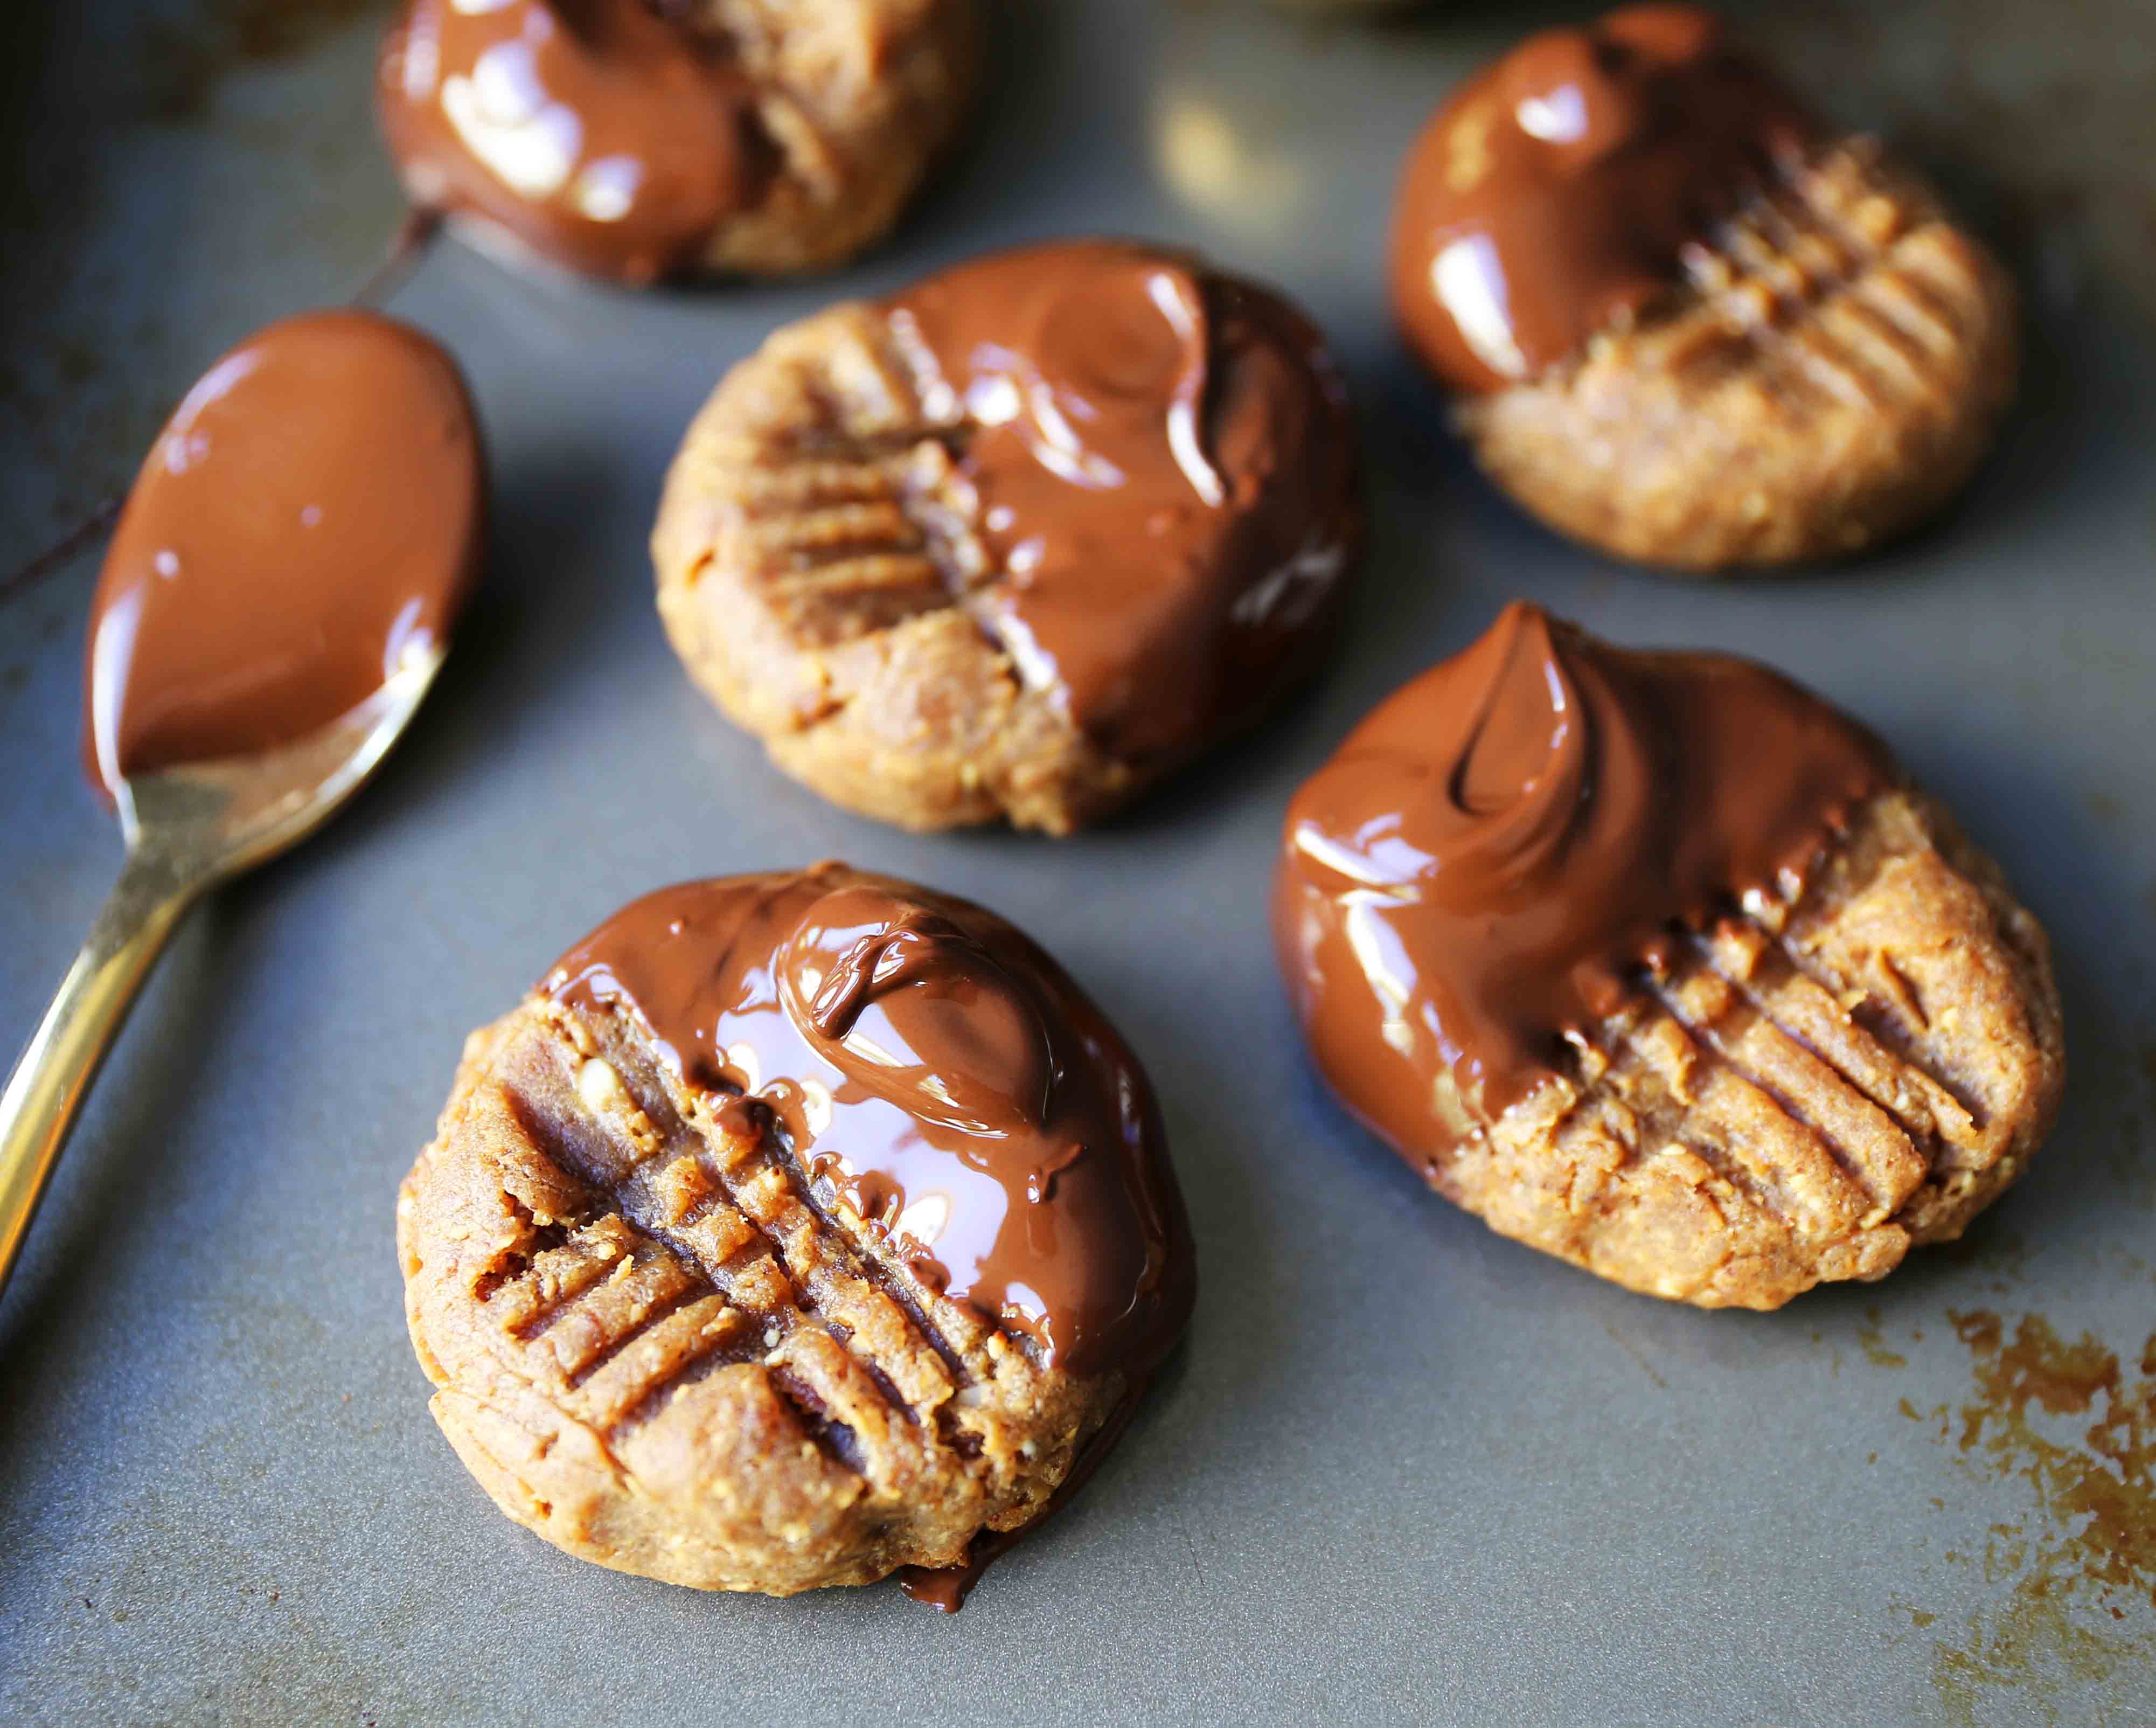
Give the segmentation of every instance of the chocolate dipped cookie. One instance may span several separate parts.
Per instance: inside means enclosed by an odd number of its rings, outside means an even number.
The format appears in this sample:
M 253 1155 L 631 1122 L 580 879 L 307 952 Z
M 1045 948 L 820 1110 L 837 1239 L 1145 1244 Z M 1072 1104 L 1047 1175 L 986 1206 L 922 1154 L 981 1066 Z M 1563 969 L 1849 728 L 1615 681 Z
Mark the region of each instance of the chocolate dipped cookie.
M 1278 958 L 1318 1067 L 1342 1102 L 1439 1191 L 1501 1232 L 1635 1290 L 1707 1306 L 1776 1307 L 1820 1281 L 1881 1278 L 1919 1243 L 1952 1239 L 2027 1167 L 2053 1122 L 2065 1074 L 2061 1007 L 2043 930 L 1938 803 L 1907 783 L 1882 743 L 1858 724 L 1765 666 L 1720 655 L 1623 650 L 1517 604 L 1471 647 L 1411 681 L 1374 710 L 1295 797 L 1287 816 L 1274 904 Z
M 1001 918 L 966 902 L 833 863 L 808 869 L 682 884 L 632 903 L 567 952 L 518 1008 L 470 1039 L 447 1110 L 401 1191 L 398 1233 L 411 1333 L 444 1433 L 502 1511 L 567 1552 L 610 1567 L 701 1588 L 783 1594 L 904 1573 L 913 1592 L 952 1607 L 982 1565 L 1077 1484 L 1114 1440 L 1188 1320 L 1195 1288 L 1189 1233 L 1152 1089 L 1134 1056 L 1060 966 Z
M 1219 740 L 1256 722 L 1312 671 L 1329 642 L 1360 534 L 1350 415 L 1338 373 L 1311 323 L 1278 295 L 1156 246 L 1090 239 L 1042 245 L 957 265 L 880 303 L 846 303 L 780 331 L 728 374 L 690 428 L 669 478 L 653 539 L 661 618 L 690 676 L 783 769 L 836 804 L 907 827 L 929 829 L 996 820 L 1060 834 L 1102 815 Z
M 779 274 L 839 264 L 888 231 L 969 114 L 979 69 L 978 0 L 406 0 L 382 44 L 377 94 L 380 124 L 415 203 L 568 269 L 633 285 L 718 273 Z
M 1537 33 L 1469 82 L 1441 106 L 1409 155 L 1399 194 L 1391 264 L 1395 315 L 1409 343 L 1455 398 L 1455 418 L 1482 468 L 1516 501 L 1558 532 L 1620 558 L 1687 571 L 1780 565 L 1847 556 L 1922 522 L 1960 489 L 1990 445 L 2019 373 L 2018 301 L 2009 276 L 1915 172 L 1866 138 L 1836 136 L 1707 13 L 1686 5 L 1623 7 L 1592 26 Z

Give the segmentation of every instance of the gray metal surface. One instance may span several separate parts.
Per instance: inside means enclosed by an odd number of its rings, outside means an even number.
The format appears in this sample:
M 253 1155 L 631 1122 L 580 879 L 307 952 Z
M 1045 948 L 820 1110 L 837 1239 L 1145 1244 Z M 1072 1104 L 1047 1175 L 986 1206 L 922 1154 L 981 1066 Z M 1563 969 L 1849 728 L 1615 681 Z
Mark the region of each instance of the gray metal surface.
M 635 299 L 438 249 L 394 305 L 457 349 L 483 405 L 498 486 L 498 551 L 440 688 L 384 776 L 319 840 L 201 910 L 168 955 L 85 1117 L 0 1315 L 0 1720 L 26 1722 L 1392 1721 L 1759 1724 L 2156 1722 L 2149 1458 L 2108 1461 L 2086 1436 L 2148 1389 L 2156 1137 L 2156 349 L 2131 304 L 2146 249 L 2149 51 L 2133 8 L 1960 4 L 1763 14 L 1835 109 L 1904 122 L 2012 245 L 2033 292 L 2030 376 L 2003 450 L 1948 523 L 1851 571 L 1748 586 L 1692 587 L 1617 568 L 1553 542 L 1477 482 L 1385 328 L 1377 267 L 1393 163 L 1426 108 L 1459 72 L 1536 14 L 1493 4 L 1384 30 L 1293 25 L 1127 0 L 1015 3 L 983 136 L 899 240 L 832 282 Z M 662 881 L 826 856 L 921 877 L 998 907 L 1057 951 L 1126 1028 L 1160 1083 L 1199 1236 L 1204 1288 L 1188 1350 L 1096 1482 L 949 1621 L 882 1587 L 783 1601 L 703 1597 L 565 1560 L 495 1514 L 434 1431 L 402 1324 L 391 1233 L 394 1189 L 444 1096 L 460 1041 L 613 905 Z M 1820 1292 L 1773 1316 L 1699 1314 L 1628 1295 L 1498 1239 L 1428 1195 L 1317 1089 L 1275 987 L 1264 897 L 1283 800 L 1374 698 L 1474 634 L 1519 594 L 1630 641 L 1722 645 L 1768 656 L 1866 716 L 1964 816 L 2051 928 L 2069 1000 L 2072 1088 L 2048 1154 L 1959 1249 L 1928 1252 L 1881 1287 Z M 651 610 L 643 539 L 671 445 L 715 377 L 777 322 L 1000 241 L 1100 228 L 1180 237 L 1288 286 L 1328 326 L 1353 377 L 1373 476 L 1375 545 L 1338 662 L 1291 712 L 1104 831 L 1060 845 L 999 834 L 913 839 L 843 816 L 774 775 L 678 675 Z M 346 290 L 393 225 L 397 197 L 367 129 L 369 6 L 88 0 L 11 10 L 10 183 L 0 236 L 0 567 L 129 472 L 169 403 L 211 357 L 260 321 Z M 0 1060 L 26 1036 L 118 865 L 117 836 L 75 768 L 76 676 L 93 558 L 0 606 Z M 2120 1381 L 2013 1421 L 1972 1310 L 2114 1351 Z

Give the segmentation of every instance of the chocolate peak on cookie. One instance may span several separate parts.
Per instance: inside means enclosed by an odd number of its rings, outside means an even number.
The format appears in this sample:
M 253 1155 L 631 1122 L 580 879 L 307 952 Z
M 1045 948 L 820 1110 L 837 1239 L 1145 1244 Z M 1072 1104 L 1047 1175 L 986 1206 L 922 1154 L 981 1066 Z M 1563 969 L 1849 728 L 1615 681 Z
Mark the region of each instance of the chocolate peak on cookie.
M 803 1170 L 835 1191 L 932 1286 L 1034 1341 L 1046 1363 L 1088 1373 L 1156 1356 L 1170 1239 L 1157 1124 L 1135 1114 L 1133 1068 L 1071 986 L 1015 929 L 981 909 L 833 867 L 795 874 L 701 882 L 662 891 L 627 907 L 562 959 L 544 986 L 554 1000 L 591 1012 L 617 1009 L 635 1014 L 685 1083 L 752 1098 L 775 1115 Z
M 1374 953 L 1403 955 L 1376 1038 L 1361 1020 L 1373 1004 L 1351 994 L 1346 1025 L 1320 1019 L 1312 1036 L 1346 1075 L 1378 1058 L 1368 1083 L 1350 1086 L 1370 1115 L 1404 1145 L 1438 1152 L 1458 1131 L 1430 1118 L 1428 1102 L 1441 1076 L 1472 1119 L 1497 1114 L 1546 1081 L 1564 1038 L 1584 1035 L 1633 995 L 1643 969 L 1669 962 L 1676 931 L 1699 928 L 1748 895 L 1794 891 L 1859 802 L 1896 778 L 1882 748 L 1860 728 L 1766 667 L 1708 654 L 1642 654 L 1599 642 L 1530 605 L 1514 602 L 1477 643 L 1411 682 L 1378 707 L 1293 800 L 1287 823 L 1289 881 L 1353 902 L 1339 939 Z M 1281 936 L 1292 954 L 1306 934 L 1291 918 Z M 1350 957 L 1306 956 L 1327 972 Z
M 1151 1088 L 1135 1057 L 1063 969 L 1011 925 L 978 906 L 893 879 L 829 865 L 680 885 L 633 903 L 568 952 L 519 1009 L 470 1040 L 449 1105 L 403 1187 L 398 1223 L 411 1329 L 444 1432 L 502 1510 L 567 1551 L 607 1566 L 699 1587 L 783 1593 L 904 1573 L 909 1592 L 952 1607 L 983 1566 L 1072 1491 L 1114 1442 L 1188 1320 L 1195 1288 L 1189 1232 Z
M 880 304 L 847 304 L 778 332 L 722 382 L 677 456 L 654 538 L 662 616 L 690 672 L 789 770 L 838 803 L 914 827 L 994 819 L 1063 833 L 1105 813 L 1225 735 L 1253 723 L 1312 670 L 1334 624 L 1360 528 L 1351 424 L 1341 379 L 1313 327 L 1279 296 L 1166 248 L 1079 239 L 993 255 L 946 270 Z
M 1622 8 L 1588 28 L 1550 29 L 1530 38 L 1466 85 L 1436 115 L 1410 157 L 1402 188 L 1394 263 L 1395 307 L 1412 341 L 1439 375 L 1459 389 L 1485 392 L 1532 378 L 1580 352 L 1592 335 L 1635 317 L 1681 283 L 1683 250 L 1815 141 L 1815 130 L 1790 92 L 1736 48 L 1714 15 L 1689 6 L 1651 4 Z
M 484 527 L 484 464 L 474 409 L 454 360 L 419 331 L 367 311 L 339 311 L 306 314 L 265 327 L 220 359 L 190 391 L 153 444 L 121 516 L 93 602 L 86 668 L 85 759 L 91 777 L 116 794 L 126 777 L 186 764 L 248 755 L 294 742 L 357 707 L 407 661 L 440 645 L 478 571 Z
M 1913 1241 L 1952 1235 L 2020 1170 L 2049 1124 L 2062 1069 L 2057 999 L 2041 931 L 1938 807 L 1907 789 L 1883 746 L 1858 724 L 1765 666 L 1720 655 L 1622 650 L 1517 603 L 1474 645 L 1407 684 L 1372 712 L 1291 803 L 1274 907 L 1279 959 L 1320 1070 L 1346 1103 L 1438 1187 L 1504 1230 L 1633 1286 L 1702 1303 L 1771 1306 L 1823 1278 L 1881 1275 Z
M 377 87 L 381 126 L 415 199 L 424 207 L 478 216 L 556 263 L 635 285 L 707 270 L 786 270 L 834 263 L 886 229 L 967 108 L 974 69 L 973 0 L 839 0 L 792 8 L 742 8 L 709 0 L 407 0 L 384 41 Z
M 1471 80 L 1440 108 L 1409 153 L 1399 188 L 1389 265 L 1396 318 L 1411 345 L 1455 395 L 1454 417 L 1492 480 L 1557 531 L 1626 559 L 1699 572 L 1840 558 L 1916 525 L 1958 491 L 1990 445 L 2019 372 L 2017 296 L 1987 250 L 1956 226 L 1929 187 L 1868 139 L 1837 136 L 1733 41 L 1712 14 L 1683 5 L 1625 7 L 1589 27 L 1540 33 Z

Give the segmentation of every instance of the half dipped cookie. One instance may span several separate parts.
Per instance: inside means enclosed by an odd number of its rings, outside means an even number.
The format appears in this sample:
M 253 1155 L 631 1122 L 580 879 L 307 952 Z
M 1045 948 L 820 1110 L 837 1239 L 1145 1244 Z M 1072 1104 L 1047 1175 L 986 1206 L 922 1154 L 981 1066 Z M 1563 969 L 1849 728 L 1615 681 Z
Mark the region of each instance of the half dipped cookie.
M 2065 1076 L 2061 1012 L 2044 932 L 1938 803 L 1908 784 L 1882 744 L 1862 727 L 1767 667 L 1721 655 L 1624 650 L 1517 603 L 1471 648 L 1409 682 L 1371 713 L 1291 805 L 1274 902 L 1278 959 L 1319 1069 L 1343 1102 L 1439 1191 L 1501 1232 L 1635 1290 L 1707 1306 L 1776 1307 L 1820 1281 L 1881 1278 L 1917 1243 L 1952 1239 L 2026 1168 L 2052 1124 Z
M 1152 1089 L 1135 1057 L 1061 967 L 1007 922 L 972 903 L 828 862 L 808 870 L 684 883 L 632 903 L 569 951 L 517 1009 L 470 1039 L 448 1108 L 400 1193 L 398 1231 L 410 1329 L 443 1432 L 501 1509 L 568 1554 L 692 1587 L 783 1594 L 904 1574 L 913 1593 L 954 1607 L 981 1566 L 1076 1484 L 1114 1440 L 1188 1321 L 1195 1289 L 1189 1232 Z
M 1914 526 L 1943 507 L 1989 450 L 2019 373 L 2018 301 L 2010 278 L 1915 172 L 1868 140 L 1828 128 L 1711 13 L 1687 5 L 1624 6 L 1590 26 L 1537 33 L 1467 83 L 1438 110 L 1409 154 L 1399 188 L 1391 264 L 1395 315 L 1411 346 L 1455 397 L 1455 417 L 1485 471 L 1524 507 L 1558 532 L 1621 558 L 1692 572 L 1845 557 Z
M 1354 443 L 1342 378 L 1314 327 L 1280 296 L 1164 247 L 1080 239 L 995 255 L 944 270 L 883 301 L 845 303 L 779 331 L 726 376 L 692 425 L 671 470 L 654 535 L 659 608 L 671 642 L 696 682 L 788 772 L 836 804 L 917 830 L 999 820 L 1060 835 L 1100 818 L 1222 739 L 1256 723 L 1313 671 L 1330 644 L 1360 539 Z

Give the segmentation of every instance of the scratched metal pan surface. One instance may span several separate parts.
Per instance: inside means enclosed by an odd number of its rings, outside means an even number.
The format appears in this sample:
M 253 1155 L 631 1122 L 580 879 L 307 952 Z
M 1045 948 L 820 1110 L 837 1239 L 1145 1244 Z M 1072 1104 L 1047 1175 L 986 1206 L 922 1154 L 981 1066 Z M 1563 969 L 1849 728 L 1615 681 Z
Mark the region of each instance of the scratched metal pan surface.
M 11 1722 L 1341 1722 L 1815 1724 L 2156 1722 L 2156 1519 L 2149 1489 L 2156 1294 L 2156 345 L 2150 334 L 2156 102 L 2135 5 L 1763 8 L 1758 26 L 1830 112 L 1894 131 L 1939 169 L 2017 262 L 2032 308 L 2029 379 L 2000 453 L 1944 525 L 1846 572 L 1709 587 L 1625 570 L 1558 543 L 1477 481 L 1387 330 L 1378 267 L 1393 166 L 1429 105 L 1472 64 L 1548 13 L 1490 3 L 1357 27 L 1143 0 L 1009 0 L 994 94 L 974 147 L 892 244 L 830 280 L 634 298 L 438 247 L 393 303 L 461 356 L 485 414 L 497 489 L 497 549 L 440 688 L 379 781 L 319 839 L 199 911 L 166 959 L 90 1106 L 0 1313 L 0 1718 Z M 1045 941 L 1125 1027 L 1160 1085 L 1199 1238 L 1203 1289 L 1188 1348 L 1093 1484 L 947 1619 L 883 1587 L 781 1601 L 700 1596 L 568 1561 L 496 1515 L 435 1432 L 403 1324 L 392 1232 L 395 1188 L 442 1103 L 460 1043 L 606 912 L 656 883 L 831 856 L 928 881 L 998 907 Z M 1870 720 L 1998 856 L 2053 933 L 2070 1011 L 2071 1095 L 2049 1151 L 1961 1246 L 1767 1315 L 1699 1313 L 1630 1295 L 1498 1238 L 1428 1194 L 1313 1083 L 1272 975 L 1265 894 L 1284 801 L 1373 702 L 1521 594 L 1629 642 L 1712 645 L 1767 656 Z M 1337 661 L 1289 712 L 1106 830 L 1062 844 L 998 833 L 913 838 L 843 815 L 776 775 L 680 676 L 654 617 L 644 543 L 665 462 L 709 385 L 776 324 L 998 243 L 1098 229 L 1173 237 L 1287 286 L 1331 331 L 1353 381 L 1371 476 L 1373 547 Z M 260 321 L 349 291 L 399 212 L 367 111 L 377 7 L 361 0 L 90 0 L 7 8 L 0 567 L 11 567 L 129 475 L 167 407 L 209 359 Z M 92 556 L 0 602 L 0 1039 L 13 1058 L 114 875 L 119 842 L 76 768 L 77 682 Z

